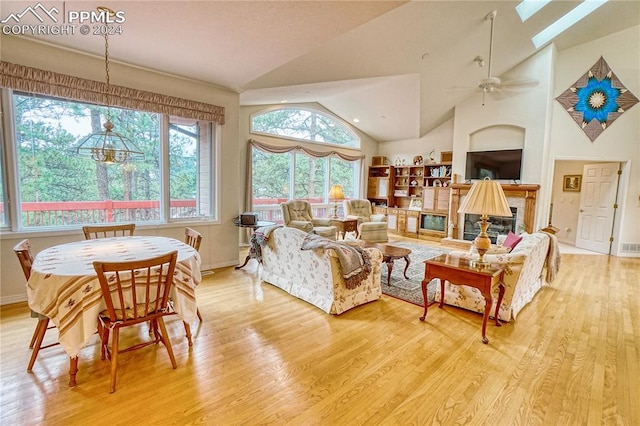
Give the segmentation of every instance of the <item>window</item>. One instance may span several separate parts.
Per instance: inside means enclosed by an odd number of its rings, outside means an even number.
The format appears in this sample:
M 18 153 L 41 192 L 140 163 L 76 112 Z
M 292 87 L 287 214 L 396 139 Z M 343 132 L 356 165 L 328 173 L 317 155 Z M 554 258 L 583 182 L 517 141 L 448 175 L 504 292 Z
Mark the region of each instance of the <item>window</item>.
M 254 205 L 274 205 L 279 208 L 279 203 L 289 200 L 291 175 L 292 165 L 291 155 L 287 154 L 276 154 L 267 152 L 254 148 L 252 151 L 252 182 Z
M 212 169 L 213 159 L 213 125 L 209 122 L 192 120 L 175 117 L 170 117 L 169 122 L 169 164 L 170 214 L 171 219 L 195 217 L 211 217 L 213 210 L 213 200 L 210 188 L 213 181 Z
M 325 196 L 328 192 L 327 185 L 327 158 L 316 158 L 305 155 L 301 153 L 294 153 L 295 162 L 294 187 L 295 188 L 294 197 L 296 199 L 306 200 L 312 203 L 320 203 L 324 202 Z
M 110 107 L 110 117 L 116 131 L 133 141 L 145 154 L 144 159 L 117 164 L 106 164 L 78 154 L 75 149 L 82 137 L 101 129 L 107 113 L 107 107 L 55 98 L 16 93 L 11 98 L 14 120 L 14 134 L 10 136 L 14 142 L 16 162 L 16 181 L 18 197 L 16 228 L 69 226 L 90 223 L 121 222 L 127 221 L 154 222 L 194 218 L 215 218 L 213 171 L 214 164 L 214 124 L 154 113 Z M 162 143 L 168 144 L 169 167 L 166 171 L 162 159 Z M 168 191 L 162 191 L 164 175 L 168 175 Z M 163 129 L 169 129 L 168 134 L 163 134 Z
M 313 206 L 314 215 L 320 217 L 328 217 L 331 204 L 328 199 L 328 195 L 331 184 L 338 183 L 342 185 L 344 194 L 348 198 L 356 197 L 359 192 L 361 162 L 360 157 L 351 161 L 345 160 L 334 155 L 329 155 L 325 157 L 314 157 L 299 151 L 293 151 L 282 153 L 272 153 L 252 146 L 252 209 L 259 214 L 260 219 L 269 221 L 282 222 L 280 203 L 294 199 L 308 200 Z
M 331 170 L 330 183 L 329 187 L 334 184 L 342 184 L 344 196 L 349 199 L 356 198 L 358 197 L 359 178 L 359 168 L 355 162 L 351 161 L 347 161 L 333 156 L 329 161 Z
M 311 109 L 291 107 L 287 108 L 281 108 L 257 114 L 251 117 L 251 132 L 256 133 L 261 133 L 318 143 L 329 144 L 358 148 L 360 147 L 360 140 L 351 130 L 337 119 L 325 113 Z

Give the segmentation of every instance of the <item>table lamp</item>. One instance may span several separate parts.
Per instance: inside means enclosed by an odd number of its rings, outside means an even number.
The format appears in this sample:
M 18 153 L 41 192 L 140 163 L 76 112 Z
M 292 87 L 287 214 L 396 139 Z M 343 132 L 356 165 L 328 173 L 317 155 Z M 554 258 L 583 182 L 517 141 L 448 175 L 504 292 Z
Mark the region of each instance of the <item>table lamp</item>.
M 472 214 L 477 214 L 481 215 L 480 228 L 480 232 L 474 241 L 474 243 L 479 254 L 478 260 L 471 262 L 472 266 L 480 268 L 488 266 L 490 264 L 484 260 L 484 256 L 491 245 L 491 241 L 486 232 L 489 225 L 487 220 L 489 216 L 504 216 L 511 217 L 512 213 L 500 184 L 487 178 L 486 179 L 475 182 L 459 208 L 457 213 Z
M 337 201 L 345 200 L 345 198 L 341 184 L 332 184 L 328 197 L 329 199 L 334 201 L 333 214 L 330 218 L 336 219 L 338 218 L 337 213 L 338 206 L 337 205 Z

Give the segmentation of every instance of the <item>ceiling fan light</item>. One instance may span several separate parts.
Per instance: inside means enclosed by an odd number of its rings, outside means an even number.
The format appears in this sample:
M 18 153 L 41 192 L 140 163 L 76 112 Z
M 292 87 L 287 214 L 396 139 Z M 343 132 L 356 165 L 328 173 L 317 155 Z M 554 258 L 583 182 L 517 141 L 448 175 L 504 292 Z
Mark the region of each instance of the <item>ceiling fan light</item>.
M 501 80 L 499 78 L 495 77 L 488 77 L 488 78 L 481 80 L 479 84 L 479 87 L 485 91 L 489 92 L 493 92 L 496 88 L 498 86 L 501 84 Z

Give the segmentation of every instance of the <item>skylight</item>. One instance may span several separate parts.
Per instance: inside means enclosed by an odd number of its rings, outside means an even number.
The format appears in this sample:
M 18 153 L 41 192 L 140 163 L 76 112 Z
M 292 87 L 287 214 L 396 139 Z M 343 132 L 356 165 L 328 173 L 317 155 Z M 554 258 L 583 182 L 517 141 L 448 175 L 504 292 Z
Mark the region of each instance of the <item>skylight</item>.
M 548 3 L 552 0 L 524 0 L 516 6 L 516 10 L 520 17 L 523 23 L 524 22 L 544 7 Z
M 546 44 L 564 31 L 594 11 L 609 0 L 584 0 L 581 4 L 576 7 L 559 19 L 532 38 L 532 41 L 537 49 L 538 48 Z

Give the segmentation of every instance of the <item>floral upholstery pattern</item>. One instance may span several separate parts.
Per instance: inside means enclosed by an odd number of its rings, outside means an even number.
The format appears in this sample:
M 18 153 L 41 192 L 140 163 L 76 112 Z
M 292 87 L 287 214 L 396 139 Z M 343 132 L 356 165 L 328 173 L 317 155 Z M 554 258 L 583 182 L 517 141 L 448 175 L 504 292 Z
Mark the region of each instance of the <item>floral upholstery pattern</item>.
M 276 286 L 292 295 L 312 304 L 330 314 L 340 314 L 352 308 L 371 301 L 377 300 L 381 295 L 380 277 L 381 273 L 382 254 L 376 249 L 365 249 L 370 255 L 372 270 L 368 277 L 362 281 L 361 285 L 353 289 L 347 289 L 342 274 L 337 256 L 332 249 L 306 250 L 300 250 L 306 234 L 298 229 L 287 227 L 282 227 L 273 231 L 262 250 L 262 265 L 260 278 L 264 281 Z
M 498 264 L 506 267 L 504 279 L 505 292 L 503 300 L 499 310 L 499 318 L 504 321 L 515 320 L 521 309 L 533 299 L 535 295 L 546 282 L 544 273 L 545 261 L 549 252 L 550 239 L 547 233 L 537 232 L 532 234 L 522 233 L 523 238 L 511 253 L 486 254 L 484 259 L 493 264 Z M 482 313 L 484 312 L 485 301 L 478 289 L 461 285 L 452 285 L 446 281 L 445 288 L 444 303 Z M 467 252 L 455 251 L 449 254 L 462 258 L 478 259 L 478 253 L 471 250 Z M 496 288 L 493 301 L 491 312 L 495 312 L 498 289 Z M 436 295 L 436 300 L 440 300 L 440 286 L 437 286 Z

